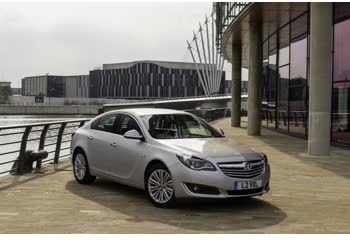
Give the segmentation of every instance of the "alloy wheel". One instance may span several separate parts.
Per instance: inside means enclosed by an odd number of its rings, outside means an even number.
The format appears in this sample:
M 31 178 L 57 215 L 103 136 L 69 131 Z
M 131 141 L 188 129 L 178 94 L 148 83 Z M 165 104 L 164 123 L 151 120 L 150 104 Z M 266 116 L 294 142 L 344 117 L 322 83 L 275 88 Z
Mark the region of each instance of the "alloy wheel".
M 83 179 L 86 173 L 86 161 L 84 155 L 80 153 L 79 152 L 76 156 L 74 164 L 74 169 L 76 177 L 80 180 L 84 180 Z
M 149 177 L 148 180 L 148 190 L 150 195 L 155 202 L 160 203 L 167 203 L 172 197 L 174 193 L 173 184 L 171 176 L 168 172 L 162 169 L 158 169 L 154 171 L 153 171 Z

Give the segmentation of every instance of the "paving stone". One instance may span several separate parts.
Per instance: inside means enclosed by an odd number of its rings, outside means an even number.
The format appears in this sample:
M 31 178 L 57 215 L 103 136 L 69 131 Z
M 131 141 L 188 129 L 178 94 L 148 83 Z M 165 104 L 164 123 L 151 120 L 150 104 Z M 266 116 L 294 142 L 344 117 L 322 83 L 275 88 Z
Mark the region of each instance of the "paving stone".
M 142 191 L 105 180 L 98 179 L 96 183 L 90 186 L 84 186 L 76 183 L 72 174 L 70 161 L 63 162 L 56 167 L 46 164 L 41 174 L 29 174 L 22 176 L 9 176 L 0 178 L 0 233 L 350 233 L 350 151 L 332 147 L 332 156 L 325 158 L 310 158 L 302 154 L 306 152 L 307 141 L 263 129 L 261 137 L 251 137 L 246 135 L 246 123 L 242 123 L 242 128 L 230 128 L 230 119 L 221 119 L 212 124 L 224 130 L 225 135 L 268 155 L 272 169 L 271 192 L 261 197 L 223 201 L 197 201 L 183 202 L 175 209 L 159 209 L 150 204 Z

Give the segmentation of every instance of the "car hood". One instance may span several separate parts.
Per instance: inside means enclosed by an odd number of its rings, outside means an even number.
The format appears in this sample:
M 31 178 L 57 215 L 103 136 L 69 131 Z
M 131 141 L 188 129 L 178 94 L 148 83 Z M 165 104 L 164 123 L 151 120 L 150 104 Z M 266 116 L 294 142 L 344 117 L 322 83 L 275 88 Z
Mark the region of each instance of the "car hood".
M 248 147 L 240 144 L 232 139 L 223 137 L 224 138 L 204 138 L 182 139 L 175 139 L 159 140 L 159 142 L 176 151 L 177 154 L 181 154 L 190 155 L 214 161 L 214 162 L 231 161 L 256 160 L 261 158 L 261 154 Z

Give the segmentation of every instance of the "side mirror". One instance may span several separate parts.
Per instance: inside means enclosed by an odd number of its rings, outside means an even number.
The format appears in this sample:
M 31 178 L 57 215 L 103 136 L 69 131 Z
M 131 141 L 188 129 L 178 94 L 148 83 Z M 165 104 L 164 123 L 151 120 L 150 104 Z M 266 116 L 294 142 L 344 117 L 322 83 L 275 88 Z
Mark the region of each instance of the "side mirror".
M 223 136 L 224 136 L 224 131 L 220 128 L 216 128 L 217 131 Z
M 144 140 L 144 136 L 140 135 L 140 133 L 136 130 L 132 129 L 134 130 L 130 130 L 126 132 L 123 136 L 125 137 L 123 138 L 132 139 L 143 141 Z

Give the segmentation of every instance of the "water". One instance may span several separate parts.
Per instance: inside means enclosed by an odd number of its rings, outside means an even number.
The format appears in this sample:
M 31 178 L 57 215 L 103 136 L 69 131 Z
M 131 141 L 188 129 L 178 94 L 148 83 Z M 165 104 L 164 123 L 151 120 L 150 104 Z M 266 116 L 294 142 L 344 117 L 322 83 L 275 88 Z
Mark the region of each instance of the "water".
M 45 116 L 41 115 L 8 115 L 4 116 L 0 116 L 0 126 L 18 125 L 25 124 L 38 123 L 60 121 L 67 120 L 71 120 L 85 118 L 91 118 L 94 116 L 74 115 L 47 115 Z M 0 136 L 0 143 L 20 141 L 23 134 L 13 134 L 6 136 Z M 11 151 L 19 150 L 20 146 L 20 142 L 8 145 L 0 146 L 0 154 Z M 74 127 L 74 125 L 78 125 L 80 123 L 68 123 L 64 132 L 68 134 L 62 137 L 62 141 L 69 141 L 71 137 L 68 133 L 73 132 L 78 127 Z M 0 155 L 0 163 L 17 159 L 19 153 L 11 153 L 13 154 Z M 27 150 L 38 150 L 39 140 L 35 140 L 33 141 L 28 141 Z M 17 129 L 1 130 L 0 133 L 3 134 L 10 133 L 23 132 L 25 128 L 19 128 Z M 46 150 L 53 153 L 49 153 L 48 159 L 53 158 L 54 155 L 55 145 L 45 147 L 45 151 Z M 6 164 L 0 165 L 0 172 L 6 171 L 11 169 L 13 163 Z M 28 139 L 35 139 L 40 137 L 41 132 L 31 132 Z M 53 129 L 48 131 L 47 136 L 52 136 L 57 135 L 59 129 Z M 58 137 L 47 138 L 45 143 L 48 144 L 55 143 Z M 69 149 L 65 149 L 60 152 L 60 156 L 64 155 L 69 154 Z M 68 142 L 62 144 L 61 148 L 68 148 L 70 143 Z M 44 127 L 33 127 L 32 131 L 40 130 Z M 49 128 L 55 128 L 60 127 L 60 125 L 53 125 Z
M 4 116 L 0 116 L 0 127 L 3 126 L 13 125 L 26 124 L 35 123 L 48 122 L 57 121 L 68 120 L 72 120 L 82 118 L 90 118 L 93 116 L 79 115 L 2 115 Z

